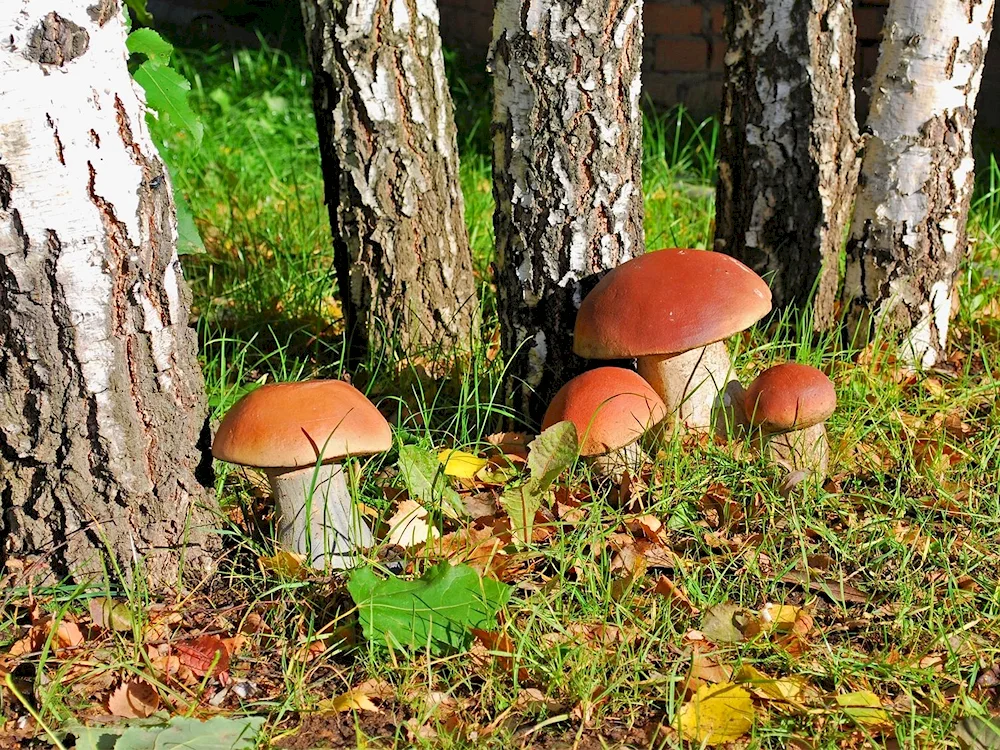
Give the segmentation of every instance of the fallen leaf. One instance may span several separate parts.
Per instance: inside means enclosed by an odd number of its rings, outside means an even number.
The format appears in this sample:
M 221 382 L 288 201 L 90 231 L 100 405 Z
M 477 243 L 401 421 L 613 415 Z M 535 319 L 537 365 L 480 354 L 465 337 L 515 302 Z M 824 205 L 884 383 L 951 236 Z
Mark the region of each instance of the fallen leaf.
M 717 745 L 737 740 L 753 727 L 754 709 L 750 693 L 733 682 L 702 686 L 689 701 L 678 711 L 674 724 L 677 731 L 687 740 L 706 745 Z
M 522 432 L 504 432 L 491 435 L 486 438 L 487 442 L 497 447 L 503 454 L 516 457 L 524 461 L 528 458 L 528 444 L 534 437 Z
M 709 608 L 705 613 L 700 629 L 706 638 L 713 642 L 722 644 L 739 642 L 744 639 L 743 632 L 736 626 L 735 618 L 743 612 L 740 606 L 729 602 L 725 602 Z
M 257 559 L 262 571 L 275 573 L 281 577 L 294 580 L 299 580 L 307 577 L 309 573 L 305 564 L 306 556 L 286 550 L 278 550 L 273 556 L 262 556 Z
M 124 604 L 115 602 L 108 598 L 93 598 L 88 603 L 88 610 L 94 625 L 105 630 L 112 630 L 120 632 L 132 631 L 133 625 L 130 609 Z
M 792 584 L 813 591 L 824 594 L 833 601 L 840 604 L 853 603 L 867 603 L 870 597 L 858 588 L 848 583 L 842 581 L 816 576 L 800 571 L 792 571 L 787 572 L 778 579 L 781 583 Z
M 793 676 L 785 678 L 772 678 L 750 665 L 743 665 L 736 673 L 733 681 L 746 686 L 758 696 L 767 700 L 787 702 L 792 704 L 801 705 L 805 697 L 812 692 L 806 678 L 799 676 Z
M 440 535 L 437 528 L 427 523 L 428 514 L 423 506 L 412 500 L 405 500 L 398 505 L 397 512 L 387 521 L 388 531 L 385 539 L 391 544 L 406 548 L 425 543 L 429 540 L 437 539 Z
M 474 479 L 478 472 L 487 466 L 488 461 L 473 454 L 459 450 L 444 450 L 439 453 L 438 459 L 442 466 L 444 474 L 451 477 L 466 479 Z
M 355 688 L 331 699 L 325 699 L 319 702 L 316 708 L 317 712 L 334 713 L 356 710 L 374 712 L 378 712 L 379 708 L 372 701 L 368 694 L 359 688 Z
M 223 642 L 218 636 L 204 635 L 199 637 L 178 642 L 173 645 L 181 665 L 186 667 L 199 676 L 216 676 L 228 670 L 230 658 Z
M 967 717 L 960 720 L 956 725 L 955 734 L 959 744 L 963 750 L 1000 750 L 1000 721 L 983 719 L 978 717 Z
M 694 606 L 687 594 L 684 592 L 683 588 L 673 583 L 670 579 L 662 574 L 657 581 L 653 589 L 653 593 L 661 595 L 668 601 L 693 616 L 699 613 L 698 608 Z
M 836 703 L 844 709 L 844 713 L 858 723 L 869 727 L 884 726 L 890 725 L 890 720 L 888 714 L 882 707 L 881 700 L 873 693 L 869 691 L 860 691 L 836 696 Z
M 160 704 L 160 696 L 154 687 L 144 680 L 132 680 L 123 683 L 115 690 L 111 694 L 108 699 L 108 710 L 112 715 L 124 718 L 145 718 L 150 716 L 156 711 Z

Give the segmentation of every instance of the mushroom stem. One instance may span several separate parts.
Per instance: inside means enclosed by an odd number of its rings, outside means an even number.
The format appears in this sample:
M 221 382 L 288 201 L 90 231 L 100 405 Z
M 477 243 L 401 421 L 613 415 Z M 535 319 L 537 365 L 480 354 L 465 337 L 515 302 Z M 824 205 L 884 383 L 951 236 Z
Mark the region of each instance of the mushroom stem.
M 674 415 L 675 423 L 690 431 L 709 432 L 713 426 L 712 414 L 718 403 L 719 394 L 730 380 L 734 370 L 724 342 L 719 341 L 705 347 L 674 355 L 654 355 L 637 358 L 637 371 L 647 381 L 663 400 L 669 412 Z
M 760 432 L 753 440 L 754 447 L 771 462 L 783 467 L 789 471 L 804 470 L 821 477 L 826 475 L 829 461 L 829 449 L 824 422 L 806 428 L 792 431 L 775 433 Z
M 306 556 L 308 564 L 318 568 L 347 569 L 357 564 L 357 554 L 361 549 L 372 545 L 373 537 L 369 527 L 352 501 L 342 466 L 336 462 L 288 471 L 273 469 L 267 471 L 275 502 L 277 518 L 277 539 L 282 548 Z
M 585 461 L 596 475 L 609 478 L 618 481 L 625 471 L 629 471 L 632 476 L 636 476 L 648 457 L 641 444 L 641 440 L 637 440 L 632 443 L 605 453 L 586 457 Z

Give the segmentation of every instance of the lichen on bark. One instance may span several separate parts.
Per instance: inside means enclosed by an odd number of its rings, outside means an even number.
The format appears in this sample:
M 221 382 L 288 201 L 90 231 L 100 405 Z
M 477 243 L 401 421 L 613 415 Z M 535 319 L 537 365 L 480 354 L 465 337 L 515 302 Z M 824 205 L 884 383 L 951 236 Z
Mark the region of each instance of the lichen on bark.
M 583 362 L 572 352 L 572 333 L 579 302 L 606 271 L 644 251 L 641 167 L 641 115 L 639 107 L 642 24 L 642 3 L 638 0 L 527 0 L 497 0 L 489 62 L 494 81 L 493 145 L 497 299 L 503 349 L 509 358 L 510 401 L 517 410 L 538 419 L 558 387 L 582 370 Z

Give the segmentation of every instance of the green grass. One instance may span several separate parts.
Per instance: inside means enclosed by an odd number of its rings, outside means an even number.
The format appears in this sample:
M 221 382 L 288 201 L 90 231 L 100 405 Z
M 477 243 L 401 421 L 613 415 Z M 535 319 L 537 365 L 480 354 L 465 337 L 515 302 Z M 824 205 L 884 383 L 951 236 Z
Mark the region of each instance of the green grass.
M 268 628 L 248 635 L 248 646 L 233 662 L 234 679 L 253 682 L 256 693 L 223 702 L 225 710 L 269 714 L 272 738 L 336 730 L 351 738 L 353 715 L 319 720 L 300 712 L 371 678 L 389 681 L 392 694 L 378 715 L 358 714 L 358 735 L 382 732 L 384 745 L 440 747 L 504 747 L 620 736 L 639 746 L 680 747 L 670 730 L 654 731 L 678 709 L 703 618 L 649 591 L 660 572 L 682 587 L 701 613 L 727 601 L 757 612 L 767 602 L 806 607 L 815 621 L 804 654 L 763 637 L 721 649 L 719 660 L 730 666 L 752 665 L 774 677 L 802 676 L 818 694 L 809 713 L 760 704 L 748 747 L 785 748 L 795 738 L 814 748 L 877 746 L 945 748 L 960 717 L 984 714 L 995 696 L 975 686 L 978 677 L 1000 661 L 1000 434 L 997 408 L 1000 312 L 990 305 L 1000 296 L 1000 171 L 995 160 L 983 167 L 972 218 L 973 258 L 962 268 L 960 310 L 953 326 L 956 357 L 937 370 L 909 378 L 895 369 L 890 351 L 876 347 L 861 361 L 791 316 L 730 342 L 744 383 L 773 362 L 793 359 L 825 367 L 836 383 L 840 407 L 829 424 L 832 481 L 804 484 L 782 497 L 779 472 L 733 447 L 673 441 L 662 447 L 626 505 L 615 501 L 617 491 L 578 464 L 561 484 L 587 494 L 578 519 L 555 522 L 550 539 L 516 550 L 508 576 L 516 591 L 504 617 L 510 642 L 498 650 L 514 661 L 484 666 L 469 655 L 392 654 L 338 641 L 304 662 L 295 655 L 310 639 L 353 621 L 340 579 L 297 581 L 261 574 L 256 557 L 271 553 L 266 503 L 243 472 L 217 466 L 229 549 L 220 579 L 173 602 L 155 601 L 142 589 L 112 592 L 130 603 L 137 632 L 107 638 L 85 664 L 47 652 L 12 673 L 50 727 L 92 711 L 98 675 L 150 671 L 138 634 L 160 604 L 176 604 L 188 629 L 232 633 L 259 616 Z M 177 138 L 166 143 L 174 182 L 194 209 L 208 252 L 183 259 L 194 297 L 207 389 L 216 420 L 253 382 L 347 375 L 307 72 L 301 61 L 268 49 L 182 57 L 207 132 L 200 150 Z M 436 382 L 411 363 L 400 369 L 378 351 L 350 374 L 392 419 L 396 444 L 479 451 L 508 415 L 499 399 L 505 366 L 482 345 L 466 365 Z M 646 236 L 648 246 L 710 247 L 717 124 L 673 112 L 648 116 L 645 133 Z M 484 87 L 453 81 L 463 155 L 462 182 L 477 271 L 489 322 L 492 212 Z M 615 556 L 628 520 L 643 512 L 664 521 L 663 543 L 679 556 L 675 568 L 628 577 Z M 393 510 L 384 488 L 400 488 L 395 451 L 353 466 L 358 499 L 385 515 Z M 891 727 L 876 729 L 859 724 L 833 705 L 833 695 L 870 689 L 891 709 Z M 814 575 L 855 586 L 869 598 L 842 605 L 779 580 L 812 564 Z M 84 592 L 65 588 L 35 593 L 51 612 L 85 612 Z M 26 591 L 7 591 L 2 629 L 13 640 L 26 615 Z M 184 711 L 198 707 L 198 689 L 163 684 L 160 691 Z M 729 497 L 730 523 L 717 523 L 704 498 Z M 21 715 L 8 694 L 5 716 Z

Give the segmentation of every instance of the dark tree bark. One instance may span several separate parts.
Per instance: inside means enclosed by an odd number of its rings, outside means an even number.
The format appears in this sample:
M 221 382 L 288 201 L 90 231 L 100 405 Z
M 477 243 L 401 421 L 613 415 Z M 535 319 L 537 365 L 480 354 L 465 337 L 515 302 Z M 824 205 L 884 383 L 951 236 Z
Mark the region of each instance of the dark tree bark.
M 972 140 L 976 101 L 992 27 L 994 0 L 892 0 L 887 13 L 878 66 L 873 80 L 871 109 L 866 128 L 861 183 L 849 241 L 843 298 L 847 313 L 848 332 L 853 342 L 863 346 L 877 325 L 889 336 L 901 339 L 903 355 L 913 364 L 928 367 L 945 356 L 956 272 L 967 250 L 966 226 L 974 184 Z
M 147 133 L 143 108 L 127 69 L 122 14 L 115 1 L 53 0 L 48 4 L 19 0 L 0 9 L 0 210 L 0 495 L 4 562 L 29 560 L 43 579 L 99 577 L 108 565 L 130 579 L 137 563 L 149 585 L 178 583 L 181 575 L 201 577 L 211 570 L 220 545 L 208 530 L 214 525 L 206 402 L 195 334 L 188 325 L 188 297 L 175 250 L 176 220 L 168 175 Z
M 452 102 L 445 78 L 436 4 L 414 0 L 301 0 L 314 79 L 314 103 L 333 239 L 334 255 L 347 328 L 355 350 L 400 345 L 405 354 L 429 348 L 447 354 L 456 349 L 467 350 L 478 327 L 479 314 L 461 189 Z
M 639 105 L 643 6 L 636 0 L 559 0 L 527 6 L 518 0 L 497 0 L 490 60 L 494 81 L 493 146 L 497 292 L 503 350 L 508 355 L 512 405 L 520 412 L 538 419 L 558 387 L 583 369 L 583 361 L 572 353 L 572 335 L 576 313 L 582 299 L 606 271 L 644 251 L 641 167 L 641 116 Z
M 824 330 L 834 322 L 840 254 L 850 214 L 859 166 L 853 83 L 855 32 L 850 0 L 730 0 L 727 7 L 727 46 L 717 203 L 715 248 L 739 259 L 768 281 L 776 308 L 805 304 L 815 288 L 814 327 Z

